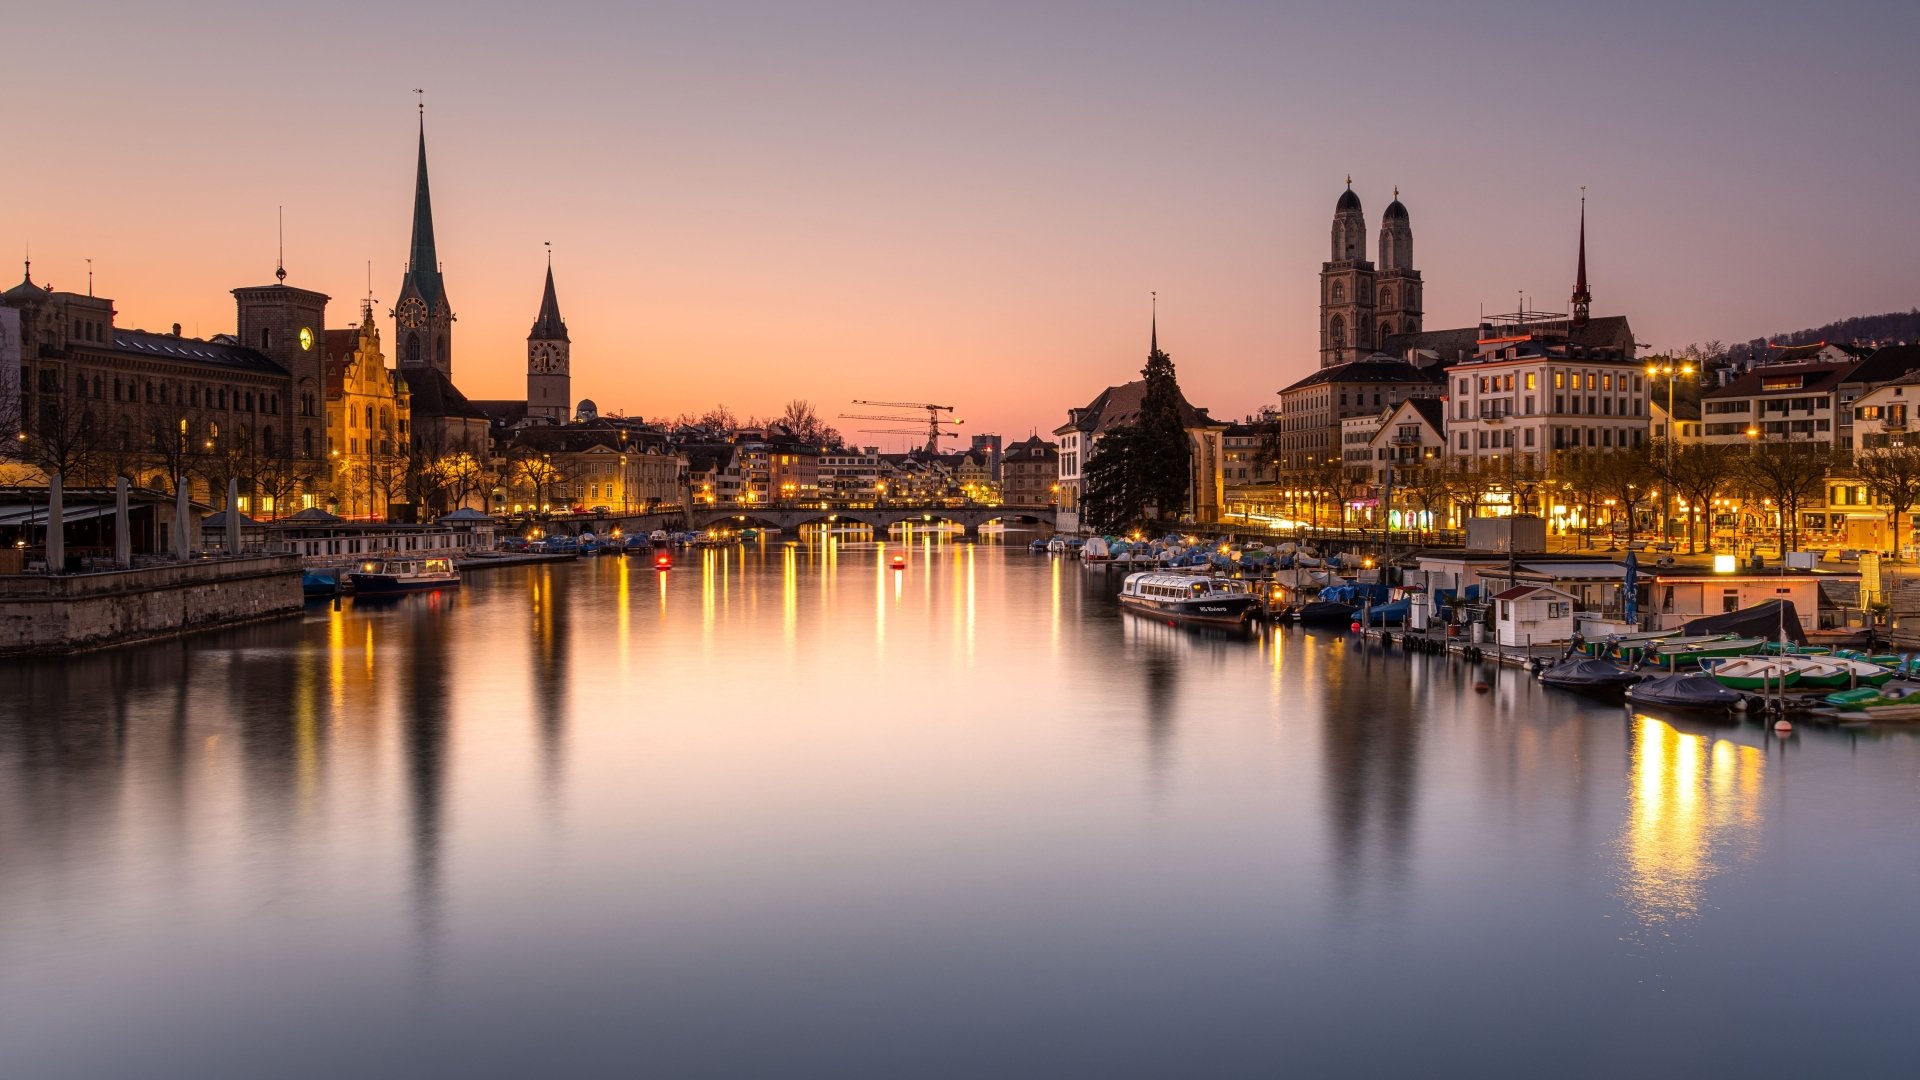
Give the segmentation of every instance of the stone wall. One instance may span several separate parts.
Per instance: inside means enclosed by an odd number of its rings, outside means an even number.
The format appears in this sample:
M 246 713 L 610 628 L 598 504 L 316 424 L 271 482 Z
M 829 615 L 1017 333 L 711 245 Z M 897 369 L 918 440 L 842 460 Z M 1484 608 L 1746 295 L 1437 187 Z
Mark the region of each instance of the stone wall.
M 88 574 L 0 576 L 0 656 L 72 652 L 300 613 L 304 602 L 298 558 L 289 554 L 225 559 L 209 559 L 149 568 Z

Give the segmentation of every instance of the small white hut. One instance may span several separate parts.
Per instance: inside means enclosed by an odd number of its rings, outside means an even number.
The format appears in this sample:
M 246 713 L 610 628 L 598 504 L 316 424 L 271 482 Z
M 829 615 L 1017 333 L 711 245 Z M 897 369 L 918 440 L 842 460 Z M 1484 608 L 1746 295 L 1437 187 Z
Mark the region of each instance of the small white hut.
M 1543 585 L 1520 585 L 1494 595 L 1496 633 L 1500 646 L 1516 648 L 1570 640 L 1574 627 L 1575 598 L 1572 594 Z

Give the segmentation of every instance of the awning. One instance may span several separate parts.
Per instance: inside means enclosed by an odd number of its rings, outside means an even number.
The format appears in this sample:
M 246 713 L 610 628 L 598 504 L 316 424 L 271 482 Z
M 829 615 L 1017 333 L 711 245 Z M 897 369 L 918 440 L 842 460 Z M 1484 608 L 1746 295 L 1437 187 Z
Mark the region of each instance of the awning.
M 27 525 L 43 526 L 47 523 L 48 507 L 44 503 L 36 505 L 8 504 L 0 507 L 0 527 Z M 63 509 L 62 520 L 67 523 L 115 515 L 116 511 L 112 505 L 104 506 L 68 506 Z

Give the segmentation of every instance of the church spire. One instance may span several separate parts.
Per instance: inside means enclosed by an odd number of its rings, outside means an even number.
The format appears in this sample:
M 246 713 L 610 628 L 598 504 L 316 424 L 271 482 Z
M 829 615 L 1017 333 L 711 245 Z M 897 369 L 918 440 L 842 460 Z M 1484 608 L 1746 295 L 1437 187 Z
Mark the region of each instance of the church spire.
M 1157 341 L 1157 290 L 1150 293 L 1151 314 L 1150 319 L 1150 356 L 1159 353 Z
M 433 273 L 439 270 L 434 237 L 427 160 L 424 135 L 424 114 L 422 111 L 419 132 L 416 185 L 410 253 L 410 268 L 417 273 L 422 272 Z
M 1591 295 L 1588 286 L 1586 264 L 1584 212 L 1585 197 L 1583 186 L 1581 200 L 1578 253 L 1576 281 L 1571 299 L 1572 319 L 1573 325 L 1583 325 L 1588 322 L 1591 302 Z
M 549 252 L 549 258 L 541 307 L 529 335 L 529 340 L 552 341 L 570 341 L 566 326 L 559 310 Z

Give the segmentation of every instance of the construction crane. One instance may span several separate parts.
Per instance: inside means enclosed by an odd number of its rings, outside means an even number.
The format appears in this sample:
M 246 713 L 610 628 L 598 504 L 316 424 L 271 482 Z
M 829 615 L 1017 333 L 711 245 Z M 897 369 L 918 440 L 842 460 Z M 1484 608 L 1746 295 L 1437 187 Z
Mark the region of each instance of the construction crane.
M 893 428 L 887 429 L 858 429 L 858 433 L 865 434 L 905 435 L 918 436 L 924 434 L 917 429 Z M 947 438 L 957 438 L 959 433 L 948 431 L 940 431 L 938 437 Z
M 942 418 L 939 413 L 955 411 L 953 406 L 924 403 L 890 402 L 885 401 L 855 400 L 851 404 L 894 409 L 922 409 L 926 411 L 927 437 L 925 452 L 931 454 L 938 452 L 938 439 L 955 434 L 941 431 L 941 425 L 961 426 L 964 420 Z M 840 418 L 899 423 L 915 423 L 917 418 L 911 417 L 852 414 L 840 414 Z

